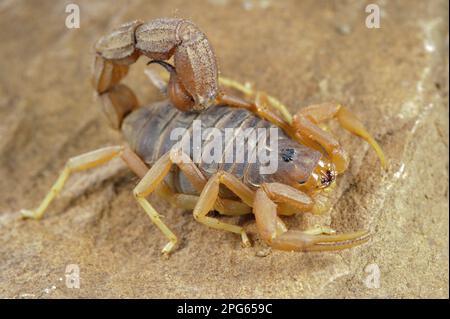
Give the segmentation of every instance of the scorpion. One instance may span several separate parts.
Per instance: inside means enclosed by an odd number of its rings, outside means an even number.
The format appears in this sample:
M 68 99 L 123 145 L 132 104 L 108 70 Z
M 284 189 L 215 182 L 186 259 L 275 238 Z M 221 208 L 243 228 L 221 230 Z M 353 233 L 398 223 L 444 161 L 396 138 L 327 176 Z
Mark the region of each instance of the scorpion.
M 176 246 L 178 239 L 147 199 L 150 194 L 155 193 L 179 207 L 193 212 L 194 219 L 208 227 L 239 234 L 244 246 L 250 246 L 250 241 L 244 228 L 207 215 L 212 211 L 233 216 L 254 213 L 258 235 L 273 249 L 289 251 L 335 251 L 356 246 L 369 241 L 370 231 L 362 230 L 346 233 L 338 233 L 329 227 L 318 226 L 305 230 L 288 230 L 281 217 L 302 213 L 320 214 L 330 209 L 330 195 L 336 186 L 336 177 L 345 172 L 349 164 L 349 156 L 334 136 L 323 125 L 327 120 L 336 119 L 343 128 L 367 141 L 376 152 L 383 167 L 386 167 L 386 160 L 380 147 L 353 113 L 339 103 L 325 103 L 304 107 L 292 116 L 281 102 L 267 94 L 218 75 L 217 62 L 209 40 L 195 24 L 185 19 L 161 18 L 147 22 L 135 21 L 124 24 L 99 40 L 94 47 L 96 51 L 93 75 L 93 84 L 104 114 L 112 127 L 121 131 L 126 142 L 119 146 L 108 146 L 69 159 L 49 192 L 36 210 L 21 210 L 23 218 L 40 219 L 51 202 L 58 194 L 71 174 L 107 163 L 114 158 L 120 158 L 140 179 L 133 191 L 134 197 L 153 222 L 168 240 L 161 252 L 168 256 Z M 246 128 L 251 127 L 274 128 L 278 130 L 278 168 L 273 174 L 259 174 L 260 163 L 206 163 L 192 161 L 192 150 L 181 150 L 169 136 L 172 128 L 181 127 L 190 131 L 194 120 L 201 120 L 203 126 L 220 128 Z M 132 90 L 121 82 L 130 67 L 142 55 L 149 57 L 149 63 L 159 64 L 167 70 L 166 78 L 149 77 L 167 96 L 165 100 L 142 107 Z M 239 90 L 245 97 L 225 93 L 218 85 Z M 237 151 L 233 143 L 235 135 L 222 152 Z M 168 62 L 173 56 L 173 65 Z

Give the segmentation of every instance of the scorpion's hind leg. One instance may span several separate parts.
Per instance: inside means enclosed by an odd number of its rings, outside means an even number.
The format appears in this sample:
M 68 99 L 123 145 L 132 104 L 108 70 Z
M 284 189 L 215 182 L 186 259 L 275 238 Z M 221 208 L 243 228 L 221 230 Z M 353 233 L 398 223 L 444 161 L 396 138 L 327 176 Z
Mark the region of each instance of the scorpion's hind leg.
M 277 203 L 289 203 L 305 210 L 311 207 L 312 202 L 307 195 L 291 187 L 277 183 L 276 185 L 264 184 L 256 193 L 253 208 L 256 220 L 258 231 L 267 244 L 277 249 L 291 251 L 326 251 L 346 249 L 366 242 L 369 238 L 368 232 L 364 231 L 359 231 L 351 233 L 339 234 L 334 234 L 334 231 L 326 227 L 317 227 L 311 230 L 303 231 L 282 229 L 279 224 L 282 223 L 277 215 Z
M 382 166 L 386 168 L 386 162 L 384 154 L 380 146 L 367 131 L 362 123 L 357 119 L 355 115 L 346 108 L 338 104 L 328 103 L 312 105 L 302 109 L 294 116 L 294 121 L 293 125 L 300 137 L 307 140 L 311 139 L 321 145 L 331 157 L 336 166 L 338 172 L 344 171 L 348 164 L 348 158 L 346 153 L 339 144 L 337 140 L 328 132 L 321 129 L 318 124 L 327 120 L 334 118 L 338 120 L 341 126 L 350 132 L 360 137 L 369 143 L 376 152 L 380 160 Z
M 130 155 L 130 150 L 123 146 L 109 146 L 80 155 L 69 159 L 66 164 L 59 177 L 36 210 L 22 210 L 21 212 L 23 217 L 27 218 L 40 219 L 43 215 L 50 204 L 61 191 L 66 181 L 72 173 L 81 171 L 96 167 L 106 163 L 120 155 L 124 160 L 135 173 L 142 173 L 144 169 L 134 157 Z
M 242 227 L 222 222 L 214 218 L 206 216 L 216 205 L 223 205 L 221 200 L 218 199 L 220 184 L 223 184 L 236 194 L 242 201 L 250 206 L 254 195 L 250 189 L 230 174 L 222 171 L 221 170 L 209 179 L 202 191 L 193 212 L 194 218 L 198 221 L 210 227 L 235 233 L 241 235 L 242 242 L 244 246 L 250 246 L 250 242 L 245 231 Z

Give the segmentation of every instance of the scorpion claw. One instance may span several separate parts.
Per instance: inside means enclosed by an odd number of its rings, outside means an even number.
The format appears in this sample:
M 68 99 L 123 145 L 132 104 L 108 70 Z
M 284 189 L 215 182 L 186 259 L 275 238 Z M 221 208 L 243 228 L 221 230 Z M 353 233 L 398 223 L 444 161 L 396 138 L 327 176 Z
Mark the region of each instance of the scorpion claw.
M 349 233 L 330 235 L 312 235 L 304 232 L 291 230 L 282 234 L 273 240 L 272 247 L 283 250 L 294 251 L 329 251 L 347 249 L 359 245 L 368 241 L 370 237 L 370 233 L 367 231 L 358 231 Z

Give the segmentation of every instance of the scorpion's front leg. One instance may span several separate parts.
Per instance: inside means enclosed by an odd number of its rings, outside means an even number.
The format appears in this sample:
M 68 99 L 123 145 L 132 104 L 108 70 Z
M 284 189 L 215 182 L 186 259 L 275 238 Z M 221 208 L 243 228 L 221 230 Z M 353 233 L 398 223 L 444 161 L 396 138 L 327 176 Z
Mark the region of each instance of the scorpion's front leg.
M 367 131 L 362 123 L 345 107 L 339 104 L 329 103 L 312 105 L 302 109 L 294 116 L 293 126 L 299 138 L 305 140 L 306 143 L 310 142 L 320 144 L 328 154 L 335 165 L 338 173 L 344 172 L 348 165 L 349 160 L 347 154 L 336 139 L 328 132 L 320 128 L 318 124 L 327 120 L 334 118 L 338 120 L 341 126 L 350 132 L 360 137 L 369 143 L 376 152 L 383 167 L 386 167 L 386 162 L 384 154 L 380 146 Z
M 233 192 L 245 203 L 250 206 L 251 206 L 254 194 L 248 187 L 233 176 L 226 172 L 220 171 L 209 179 L 202 191 L 196 206 L 195 207 L 193 213 L 195 219 L 200 222 L 210 227 L 235 233 L 241 235 L 242 242 L 244 246 L 250 246 L 250 242 L 245 231 L 242 227 L 222 222 L 214 218 L 206 216 L 220 201 L 218 197 L 220 184 L 224 184 L 226 186 Z
M 303 231 L 282 229 L 279 225 L 281 221 L 277 214 L 277 203 L 288 203 L 304 211 L 311 208 L 313 204 L 312 200 L 305 194 L 291 187 L 277 183 L 275 184 L 263 184 L 261 188 L 256 192 L 253 208 L 256 220 L 257 227 L 260 234 L 267 244 L 277 249 L 291 251 L 325 251 L 346 249 L 364 243 L 369 239 L 368 232 L 364 231 L 358 231 L 353 233 L 339 234 L 331 234 L 335 232 L 326 227 L 323 228 L 317 227 L 311 230 Z

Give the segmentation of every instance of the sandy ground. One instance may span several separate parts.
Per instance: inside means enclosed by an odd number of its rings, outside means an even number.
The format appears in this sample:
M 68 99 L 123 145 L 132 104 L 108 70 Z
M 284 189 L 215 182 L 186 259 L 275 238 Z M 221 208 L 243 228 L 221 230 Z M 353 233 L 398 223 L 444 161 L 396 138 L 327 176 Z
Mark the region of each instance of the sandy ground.
M 377 298 L 448 297 L 449 248 L 448 243 L 448 142 L 449 138 L 448 107 L 448 1 L 377 1 L 381 9 L 381 29 L 368 29 L 365 25 L 365 1 L 190 1 L 184 5 L 182 1 L 75 1 L 81 7 L 81 28 L 70 30 L 65 27 L 65 1 L 10 1 L 0 1 L 0 163 L 0 297 L 25 298 L 116 297 L 188 297 Z M 293 112 L 306 105 L 333 100 L 346 104 L 360 117 L 383 147 L 390 162 L 389 170 L 382 173 L 375 155 L 366 145 L 334 125 L 333 129 L 352 156 L 351 168 L 338 181 L 335 204 L 329 214 L 318 217 L 300 215 L 286 220 L 290 227 L 303 228 L 319 223 L 328 224 L 340 231 L 370 229 L 374 234 L 370 242 L 361 247 L 337 253 L 290 253 L 273 251 L 265 257 L 255 256 L 267 248 L 257 235 L 253 218 L 223 218 L 247 228 L 254 246 L 243 250 L 237 236 L 207 228 L 195 222 L 190 213 L 176 209 L 154 196 L 149 198 L 182 241 L 178 249 L 167 261 L 159 255 L 165 240 L 134 201 L 130 191 L 138 180 L 118 163 L 73 177 L 58 201 L 53 204 L 42 221 L 22 221 L 19 216 L 19 209 L 36 207 L 69 157 L 103 146 L 121 143 L 121 136 L 109 129 L 102 118 L 89 81 L 94 41 L 120 23 L 139 18 L 147 20 L 157 17 L 185 17 L 194 20 L 208 36 L 214 47 L 222 74 L 240 81 L 251 81 L 256 87 L 280 98 Z M 142 74 L 146 64 L 142 60 L 134 66 L 127 81 L 146 103 L 163 99 Z M 65 271 L 68 264 L 77 264 L 80 270 L 81 288 L 72 290 L 65 286 Z M 375 269 L 379 269 L 379 287 L 364 284 Z

